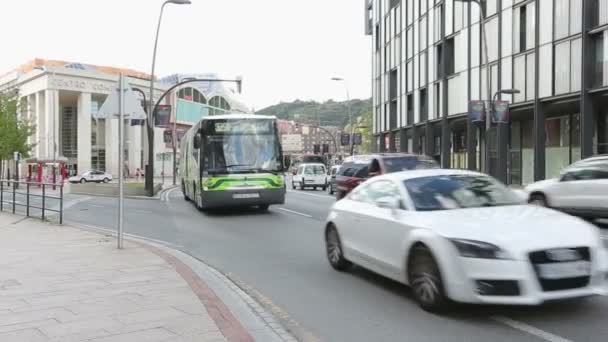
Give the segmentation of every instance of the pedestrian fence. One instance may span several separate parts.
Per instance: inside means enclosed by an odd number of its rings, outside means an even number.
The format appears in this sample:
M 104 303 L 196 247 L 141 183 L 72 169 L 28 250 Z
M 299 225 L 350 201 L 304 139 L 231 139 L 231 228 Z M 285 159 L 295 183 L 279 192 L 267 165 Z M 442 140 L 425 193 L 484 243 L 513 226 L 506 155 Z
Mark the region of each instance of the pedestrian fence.
M 27 217 L 38 217 L 42 220 L 47 220 L 51 214 L 58 214 L 59 218 L 59 224 L 63 224 L 63 214 L 64 188 L 63 184 L 31 182 L 23 182 L 12 180 L 4 180 L 0 179 L 0 212 L 5 211 L 9 211 L 15 214 L 21 214 Z

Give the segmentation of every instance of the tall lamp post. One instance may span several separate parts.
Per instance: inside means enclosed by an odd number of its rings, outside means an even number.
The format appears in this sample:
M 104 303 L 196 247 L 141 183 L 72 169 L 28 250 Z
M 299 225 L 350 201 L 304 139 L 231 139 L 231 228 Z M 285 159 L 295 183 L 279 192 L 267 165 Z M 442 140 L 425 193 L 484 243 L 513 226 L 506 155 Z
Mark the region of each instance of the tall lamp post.
M 482 31 L 484 51 L 485 60 L 486 76 L 487 101 L 486 104 L 486 118 L 485 133 L 484 135 L 487 139 L 487 133 L 489 130 L 492 122 L 488 120 L 491 116 L 491 83 L 492 83 L 490 67 L 486 29 L 486 11 L 485 0 L 454 0 L 456 1 L 466 3 L 475 3 L 479 6 L 481 18 L 481 24 L 480 24 Z M 484 172 L 489 173 L 490 171 L 489 160 L 488 143 L 486 138 L 484 158 Z
M 334 77 L 330 79 L 333 81 L 339 82 L 343 82 L 345 89 L 346 93 L 348 116 L 349 116 L 350 136 L 349 140 L 350 144 L 350 155 L 352 156 L 354 153 L 354 138 L 353 136 L 354 132 L 354 128 L 352 118 L 352 114 L 351 109 L 349 92 L 347 83 L 345 79 L 343 78 L 338 77 Z
M 507 171 L 508 163 L 507 165 L 508 155 L 508 122 L 496 122 L 496 141 L 497 157 L 496 178 L 497 178 L 504 183 L 507 183 L 508 174 Z M 519 94 L 521 90 L 515 89 L 503 89 L 498 91 L 494 94 L 491 106 L 491 112 L 493 113 L 496 109 L 494 105 L 498 96 L 502 94 L 512 95 Z
M 148 162 L 147 169 L 145 172 L 145 188 L 147 189 L 149 197 L 154 195 L 153 185 L 154 159 L 154 111 L 153 113 L 154 105 L 154 88 L 155 68 L 156 56 L 160 26 L 161 25 L 164 8 L 167 4 L 186 5 L 192 4 L 190 0 L 167 0 L 162 4 L 157 26 L 153 52 L 150 80 L 150 86 L 149 95 L 150 101 L 148 115 Z

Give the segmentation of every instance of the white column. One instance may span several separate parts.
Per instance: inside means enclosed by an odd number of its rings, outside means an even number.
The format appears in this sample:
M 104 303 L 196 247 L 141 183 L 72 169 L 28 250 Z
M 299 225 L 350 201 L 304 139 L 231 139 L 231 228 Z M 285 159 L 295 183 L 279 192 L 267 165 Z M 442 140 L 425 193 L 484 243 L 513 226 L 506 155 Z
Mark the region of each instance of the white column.
M 36 125 L 36 129 L 34 134 L 33 141 L 35 145 L 33 153 L 33 157 L 40 158 L 41 154 L 41 135 L 42 125 L 41 121 L 43 109 L 42 98 L 40 92 L 35 92 L 35 103 L 33 121 Z
M 105 119 L 105 130 L 106 166 L 106 172 L 111 173 L 114 177 L 118 177 L 118 120 L 110 116 Z
M 79 95 L 77 110 L 78 119 L 77 136 L 77 164 L 79 173 L 91 169 L 91 153 L 92 149 L 91 142 L 92 137 L 91 126 L 91 93 L 84 93 L 84 92 Z
M 131 175 L 134 175 L 137 168 L 140 168 L 141 162 L 141 154 L 142 148 L 141 143 L 142 137 L 141 139 L 142 126 L 130 126 L 129 120 L 124 130 L 129 132 L 126 134 L 128 137 L 128 146 L 129 154 L 128 158 L 129 162 L 129 170 Z
M 55 110 L 54 102 L 56 102 L 55 95 L 56 91 L 47 89 L 45 92 L 44 101 L 45 99 L 44 112 L 44 138 L 44 142 L 45 150 L 43 151 L 44 157 L 49 159 L 53 159 L 53 143 L 55 138 L 53 128 L 54 126 L 57 127 L 56 120 L 57 113 Z

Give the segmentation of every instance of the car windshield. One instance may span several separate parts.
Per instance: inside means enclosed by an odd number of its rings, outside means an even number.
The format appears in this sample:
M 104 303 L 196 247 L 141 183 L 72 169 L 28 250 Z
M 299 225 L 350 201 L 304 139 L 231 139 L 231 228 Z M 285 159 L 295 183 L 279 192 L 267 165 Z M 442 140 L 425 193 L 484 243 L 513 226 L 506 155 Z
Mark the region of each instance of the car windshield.
M 415 206 L 417 211 L 449 210 L 454 209 L 500 206 L 521 204 L 515 193 L 507 188 L 491 177 L 478 175 L 443 175 L 437 176 L 424 177 L 409 179 L 404 181 L 405 186 L 409 193 Z
M 324 166 L 320 165 L 309 165 L 311 166 L 307 166 L 305 173 L 308 174 L 323 175 L 325 174 L 325 170 Z
M 388 173 L 404 171 L 410 170 L 425 169 L 435 169 L 440 167 L 433 159 L 427 158 L 423 158 L 412 156 L 410 157 L 399 157 L 385 158 L 383 162 Z

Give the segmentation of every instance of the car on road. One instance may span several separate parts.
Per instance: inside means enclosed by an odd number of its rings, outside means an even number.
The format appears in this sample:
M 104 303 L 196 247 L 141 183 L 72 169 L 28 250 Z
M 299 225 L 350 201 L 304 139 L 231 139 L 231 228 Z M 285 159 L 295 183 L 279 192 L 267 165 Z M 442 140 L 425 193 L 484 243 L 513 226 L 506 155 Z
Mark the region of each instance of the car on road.
M 320 187 L 325 191 L 327 187 L 328 183 L 328 178 L 326 168 L 324 164 L 318 163 L 303 163 L 298 166 L 295 174 L 292 178 L 292 189 L 300 188 L 298 189 L 303 190 L 306 188 L 312 188 L 315 190 Z
M 357 186 L 368 178 L 383 174 L 408 170 L 427 169 L 435 169 L 440 167 L 436 161 L 430 157 L 423 155 L 418 155 L 402 153 L 381 153 L 383 154 L 365 155 L 360 155 L 346 158 L 339 172 L 336 177 L 336 199 L 341 199 L 345 196 Z
M 575 215 L 589 219 L 608 218 L 608 156 L 596 156 L 576 162 L 562 170 L 559 177 L 545 180 L 530 184 L 525 188 L 529 195 L 530 203 L 553 208 Z
M 402 172 L 383 175 L 369 179 L 332 207 L 325 226 L 326 255 L 333 269 L 343 271 L 355 264 L 407 285 L 412 289 L 413 296 L 422 308 L 429 311 L 442 311 L 451 301 L 468 303 L 491 304 L 535 305 L 550 301 L 604 294 L 608 294 L 608 252 L 597 227 L 581 219 L 547 208 L 531 205 L 502 184 L 489 176 L 471 171 L 438 169 Z
M 107 183 L 112 181 L 112 175 L 103 171 L 91 170 L 92 171 L 87 171 L 79 175 L 73 176 L 68 179 L 70 183 L 86 183 L 90 182 L 101 183 Z
M 330 195 L 333 195 L 335 191 L 336 187 L 336 177 L 341 165 L 333 165 L 328 171 L 328 178 L 329 176 L 327 190 Z

